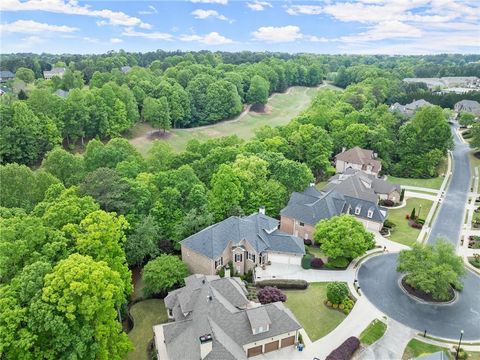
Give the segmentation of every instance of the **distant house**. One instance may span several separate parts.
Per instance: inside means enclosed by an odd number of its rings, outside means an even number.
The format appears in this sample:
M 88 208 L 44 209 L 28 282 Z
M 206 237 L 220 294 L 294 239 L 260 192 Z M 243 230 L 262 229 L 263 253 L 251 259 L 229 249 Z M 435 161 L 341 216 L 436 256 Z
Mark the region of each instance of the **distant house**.
M 63 89 L 58 89 L 54 94 L 58 96 L 63 98 L 67 98 L 69 93 L 69 91 L 61 90 Z
M 328 184 L 320 191 L 324 192 L 335 191 L 344 195 L 350 196 L 369 201 L 376 202 L 380 200 L 390 200 L 394 202 L 399 202 L 401 190 L 400 185 L 391 183 L 386 180 L 378 178 L 374 175 L 368 174 L 364 171 L 350 168 L 343 173 L 337 174 L 330 178 Z
M 467 112 L 472 113 L 478 116 L 480 116 L 480 103 L 476 101 L 472 100 L 461 100 L 454 105 L 454 110 L 458 113 L 463 112 Z
M 368 174 L 372 174 L 376 176 L 380 173 L 381 169 L 381 161 L 377 159 L 377 155 L 371 150 L 363 149 L 357 146 L 353 148 L 346 151 L 343 148 L 343 151 L 335 156 L 336 173 L 341 173 L 345 172 L 349 168 L 353 169 L 362 170 Z
M 303 256 L 305 252 L 303 241 L 296 237 L 278 230 L 279 224 L 278 220 L 265 215 L 263 208 L 257 213 L 244 217 L 232 216 L 197 233 L 181 241 L 182 260 L 186 263 L 191 273 L 199 273 L 213 276 L 218 270 L 227 265 L 231 261 L 236 272 L 243 274 L 257 266 L 264 264 L 270 261 L 274 263 L 296 264 L 300 265 Z
M 317 190 L 313 185 L 308 187 L 303 193 L 293 192 L 286 207 L 281 210 L 280 230 L 305 239 L 312 239 L 315 226 L 319 221 L 343 214 L 351 214 L 358 220 L 363 223 L 366 229 L 379 231 L 383 226 L 387 213 L 386 209 L 379 207 L 375 199 L 367 200 L 348 195 L 345 195 L 333 190 L 323 192 Z
M 49 71 L 45 71 L 43 72 L 44 78 L 48 80 L 55 76 L 57 76 L 61 78 L 63 78 L 63 76 L 66 70 L 66 68 L 62 67 L 54 67 Z
M 122 66 L 120 69 L 123 74 L 124 72 L 124 74 L 129 72 L 131 69 L 131 67 L 129 66 Z
M 197 275 L 188 276 L 185 280 L 185 286 L 169 293 L 165 300 L 168 317 L 172 322 L 154 326 L 154 342 L 158 359 L 167 360 L 188 359 L 211 360 L 225 360 L 244 359 L 266 353 L 293 346 L 298 340 L 299 332 L 302 328 L 291 311 L 284 306 L 282 302 L 278 302 L 262 305 L 248 300 L 245 285 L 237 278 Z
M 0 83 L 4 83 L 14 78 L 15 76 L 11 71 L 5 70 L 7 71 L 0 71 Z
M 397 111 L 408 117 L 409 117 L 413 116 L 418 109 L 425 106 L 433 106 L 432 104 L 428 102 L 423 99 L 419 99 L 421 100 L 416 100 L 408 104 L 404 105 L 402 105 L 398 103 L 394 103 L 394 104 L 390 106 L 390 111 L 394 112 Z

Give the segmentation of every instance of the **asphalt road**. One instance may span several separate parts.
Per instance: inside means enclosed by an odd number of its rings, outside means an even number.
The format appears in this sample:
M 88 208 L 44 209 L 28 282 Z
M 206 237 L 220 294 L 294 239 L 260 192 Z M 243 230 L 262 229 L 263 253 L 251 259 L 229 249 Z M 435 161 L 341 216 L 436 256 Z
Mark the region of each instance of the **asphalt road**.
M 453 130 L 458 126 L 454 125 L 452 129 L 455 147 L 452 152 L 453 158 L 453 174 L 438 213 L 432 227 L 428 241 L 431 245 L 439 237 L 445 238 L 456 246 L 459 240 L 462 226 L 464 222 L 465 214 L 465 207 L 467 200 L 469 190 L 470 180 L 469 145 L 462 142 Z
M 398 254 L 392 253 L 371 258 L 362 265 L 358 273 L 358 280 L 361 287 L 361 292 L 379 309 L 392 318 L 422 333 L 426 329 L 428 334 L 439 337 L 458 339 L 461 330 L 464 329 L 464 340 L 480 340 L 480 303 L 479 299 L 480 289 L 480 278 L 469 271 L 464 279 L 464 290 L 460 292 L 456 301 L 450 305 L 435 305 L 420 303 L 404 293 L 398 285 L 398 279 L 402 276 L 395 271 Z
M 389 254 L 374 257 L 366 261 L 360 268 L 357 275 L 361 291 L 375 306 L 393 319 L 421 332 L 426 330 L 429 335 L 453 339 L 458 339 L 461 330 L 464 330 L 464 339 L 469 340 L 480 340 L 480 278 L 468 270 L 464 280 L 464 290 L 458 294 L 458 299 L 451 305 L 437 305 L 421 303 L 415 300 L 403 292 L 398 284 L 398 280 L 401 276 L 396 270 L 398 254 Z M 432 227 L 428 242 L 433 244 L 438 237 L 444 237 L 456 246 L 458 242 L 465 215 L 465 207 L 469 190 L 470 178 L 469 149 L 468 145 L 462 143 L 455 133 L 456 124 L 452 129 L 454 136 L 455 147 L 452 153 L 453 157 L 453 174 L 438 213 Z

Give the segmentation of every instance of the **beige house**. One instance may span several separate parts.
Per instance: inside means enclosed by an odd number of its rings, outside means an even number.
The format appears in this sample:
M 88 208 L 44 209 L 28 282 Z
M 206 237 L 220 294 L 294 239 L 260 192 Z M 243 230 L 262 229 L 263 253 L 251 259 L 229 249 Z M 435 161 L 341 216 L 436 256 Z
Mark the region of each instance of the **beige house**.
M 197 233 L 181 241 L 182 260 L 186 263 L 191 273 L 214 275 L 223 267 L 227 266 L 231 261 L 235 272 L 243 274 L 259 265 L 267 264 L 267 262 L 300 265 L 305 251 L 303 241 L 299 238 L 278 230 L 279 224 L 278 220 L 265 215 L 263 208 L 259 212 L 246 217 L 240 217 L 232 216 Z
M 63 78 L 63 76 L 66 70 L 66 68 L 62 67 L 54 67 L 49 71 L 45 71 L 43 72 L 44 78 L 48 80 L 55 76 L 57 76 L 61 78 Z
M 336 170 L 337 173 L 344 173 L 348 169 L 361 170 L 368 174 L 372 174 L 376 176 L 380 173 L 381 169 L 381 161 L 377 158 L 377 154 L 370 150 L 363 149 L 359 147 L 355 147 L 345 151 L 345 149 L 340 153 L 335 156 L 335 160 Z
M 280 302 L 263 305 L 248 300 L 246 296 L 248 292 L 239 278 L 223 278 L 196 274 L 185 278 L 185 287 L 170 292 L 165 299 L 168 317 L 172 322 L 154 326 L 154 342 L 157 352 L 157 358 L 162 360 L 193 359 L 209 360 L 220 359 L 224 360 L 243 359 L 275 351 L 279 349 L 293 346 L 298 340 L 298 334 L 302 328 L 292 313 Z

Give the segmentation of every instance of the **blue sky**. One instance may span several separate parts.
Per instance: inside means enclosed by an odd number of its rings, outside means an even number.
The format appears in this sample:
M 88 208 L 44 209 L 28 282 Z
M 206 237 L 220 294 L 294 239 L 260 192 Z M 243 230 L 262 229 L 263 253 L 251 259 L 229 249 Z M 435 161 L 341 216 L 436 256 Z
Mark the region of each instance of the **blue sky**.
M 0 1 L 0 11 L 1 52 L 102 53 L 110 50 L 149 51 L 158 49 L 171 50 L 212 50 L 237 51 L 242 50 L 329 53 L 387 54 L 476 53 L 480 53 L 480 0 L 367 0 L 279 1 L 253 0 L 123 1 L 5 0 Z

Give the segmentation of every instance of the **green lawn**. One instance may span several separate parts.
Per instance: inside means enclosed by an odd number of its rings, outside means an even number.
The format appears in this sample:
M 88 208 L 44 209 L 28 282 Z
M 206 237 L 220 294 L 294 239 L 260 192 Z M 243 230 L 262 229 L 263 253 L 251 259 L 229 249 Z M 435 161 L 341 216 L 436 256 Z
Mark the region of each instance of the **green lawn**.
M 381 338 L 384 334 L 387 328 L 387 325 L 382 321 L 378 319 L 374 319 L 368 326 L 360 335 L 360 339 L 359 337 L 361 343 L 367 346 L 372 344 Z
M 407 345 L 404 351 L 402 358 L 403 360 L 407 360 L 418 357 L 424 355 L 434 353 L 440 351 L 445 351 L 451 359 L 452 358 L 447 348 L 440 347 L 435 345 L 425 343 L 415 339 L 412 339 Z
M 474 168 L 476 167 L 480 167 L 480 159 L 475 156 L 474 157 L 475 150 L 472 150 L 470 153 L 470 159 L 471 171 L 471 175 L 474 175 Z
M 127 360 L 148 360 L 147 351 L 147 346 L 149 342 L 153 337 L 153 325 L 161 324 L 167 322 L 167 315 L 164 303 L 164 301 L 160 299 L 148 299 L 134 304 L 130 309 L 130 313 L 134 321 L 134 326 L 128 335 L 134 346 L 134 350 L 127 355 Z
M 321 250 L 320 247 L 311 245 L 313 246 L 307 246 L 305 247 L 306 252 L 311 254 L 312 255 L 318 258 L 323 257 L 324 255 Z
M 432 201 L 424 199 L 409 198 L 405 207 L 398 209 L 388 210 L 388 220 L 392 221 L 395 225 L 395 227 L 388 239 L 406 245 L 410 246 L 414 244 L 421 230 L 413 228 L 408 225 L 408 220 L 406 220 L 406 214 L 410 214 L 413 208 L 415 207 L 417 216 L 421 205 L 420 218 L 425 219 L 432 205 Z
M 246 139 L 253 137 L 254 133 L 254 129 L 266 125 L 274 126 L 285 125 L 309 105 L 312 99 L 319 89 L 296 86 L 291 88 L 289 93 L 274 94 L 268 102 L 266 113 L 260 113 L 250 112 L 243 117 L 238 121 L 227 121 L 204 127 L 187 129 L 172 129 L 170 137 L 166 140 L 176 152 L 184 150 L 187 142 L 192 139 L 197 139 L 203 141 L 212 138 L 233 135 L 237 135 L 241 138 Z M 143 123 L 139 123 L 131 130 L 129 135 L 130 141 L 141 153 L 146 153 L 151 145 L 151 140 L 141 135 L 153 129 L 147 124 Z M 336 87 L 327 84 L 323 89 Z
M 446 157 L 441 163 L 438 168 L 438 172 L 439 176 L 435 178 L 425 179 L 405 178 L 401 178 L 388 175 L 388 180 L 392 183 L 397 184 L 411 186 L 423 187 L 435 189 L 440 189 L 442 183 L 445 177 L 440 175 L 444 174 L 447 170 L 448 166 L 448 162 Z
M 347 316 L 339 311 L 330 309 L 323 303 L 326 298 L 326 288 L 328 283 L 311 283 L 306 290 L 292 290 L 284 291 L 287 296 L 286 306 L 292 311 L 303 327 L 312 341 L 315 341 L 329 333 L 341 323 Z

